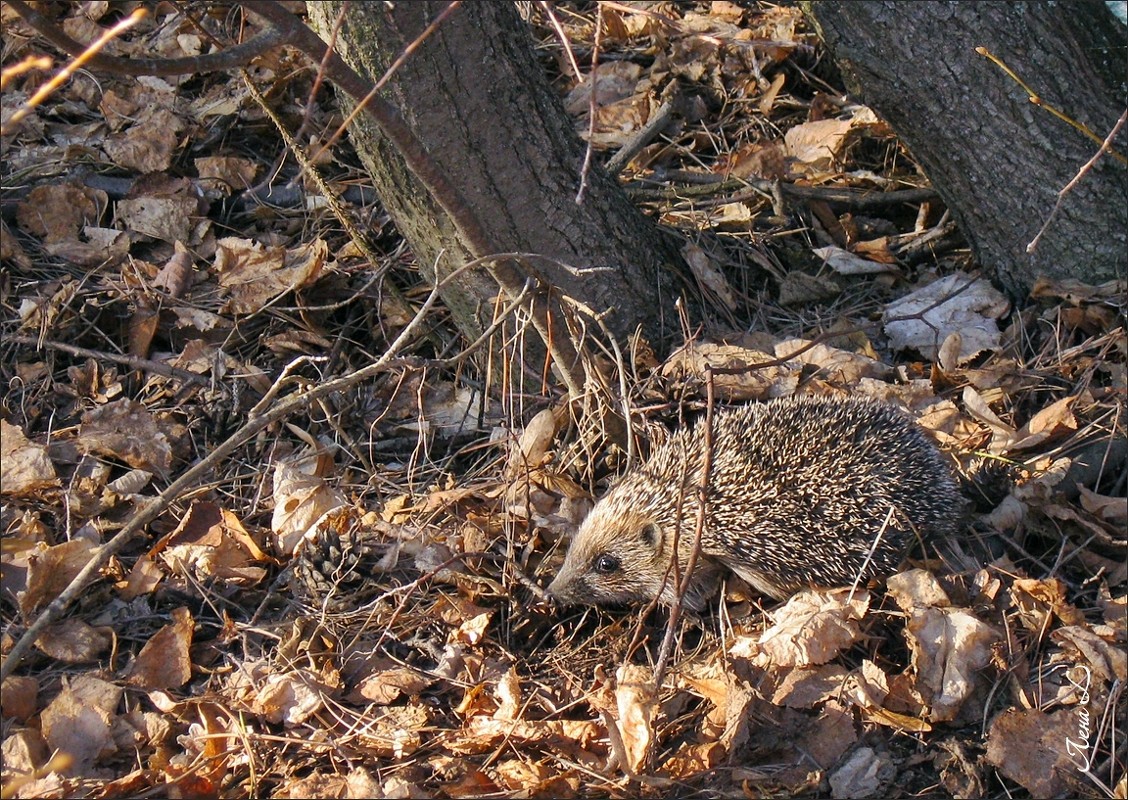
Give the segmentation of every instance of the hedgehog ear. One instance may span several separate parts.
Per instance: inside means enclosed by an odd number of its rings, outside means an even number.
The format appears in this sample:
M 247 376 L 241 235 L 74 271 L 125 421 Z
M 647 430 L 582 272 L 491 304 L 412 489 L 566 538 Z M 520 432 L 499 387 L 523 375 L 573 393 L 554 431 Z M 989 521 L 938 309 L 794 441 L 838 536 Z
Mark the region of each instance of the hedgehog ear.
M 653 523 L 647 523 L 642 528 L 639 537 L 641 542 L 651 548 L 656 548 L 659 542 L 661 536 L 661 532 L 657 524 Z

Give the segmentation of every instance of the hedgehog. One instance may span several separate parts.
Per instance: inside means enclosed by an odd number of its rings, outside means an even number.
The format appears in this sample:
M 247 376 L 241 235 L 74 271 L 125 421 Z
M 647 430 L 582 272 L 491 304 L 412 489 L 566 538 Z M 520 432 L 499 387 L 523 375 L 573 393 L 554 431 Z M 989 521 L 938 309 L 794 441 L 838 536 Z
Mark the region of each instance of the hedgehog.
M 727 569 L 760 593 L 782 601 L 802 588 L 831 588 L 892 574 L 914 541 L 956 534 L 963 505 L 957 484 L 938 448 L 912 418 L 894 406 L 867 399 L 802 396 L 720 410 L 714 415 L 712 457 L 698 560 L 682 601 L 692 611 L 701 612 Z M 677 431 L 639 466 L 619 479 L 582 522 L 548 591 L 561 604 L 619 605 L 657 599 L 666 606 L 675 604 L 693 547 L 697 526 L 699 490 L 706 448 L 704 422 Z

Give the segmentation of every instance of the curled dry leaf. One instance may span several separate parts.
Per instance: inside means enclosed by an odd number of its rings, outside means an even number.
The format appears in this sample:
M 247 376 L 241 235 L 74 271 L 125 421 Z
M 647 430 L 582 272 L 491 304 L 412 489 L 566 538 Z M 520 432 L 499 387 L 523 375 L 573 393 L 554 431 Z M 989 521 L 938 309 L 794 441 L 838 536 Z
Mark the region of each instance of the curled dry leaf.
M 143 647 L 128 671 L 127 680 L 131 685 L 146 689 L 166 690 L 183 686 L 191 678 L 191 666 L 190 649 L 193 635 L 194 621 L 189 610 L 183 607 L 172 610 L 172 621 L 156 632 Z
M 546 408 L 537 413 L 528 424 L 517 441 L 511 448 L 506 470 L 506 476 L 513 478 L 523 475 L 542 466 L 549 450 L 557 427 L 557 418 L 554 410 Z
M 248 239 L 229 237 L 218 240 L 214 267 L 221 285 L 230 297 L 222 308 L 222 313 L 252 314 L 261 310 L 272 300 L 287 292 L 299 289 L 313 282 L 326 265 L 328 246 L 324 240 L 318 239 L 290 250 L 277 246 L 265 246 Z
M 974 690 L 980 673 L 991 660 L 992 646 L 1002 637 L 995 628 L 979 620 L 967 610 L 956 608 L 927 608 L 911 612 L 906 628 L 906 633 L 912 654 L 912 666 L 917 676 L 916 688 L 931 707 L 928 717 L 931 722 L 952 721 Z
M 870 594 L 863 590 L 836 589 L 827 591 L 807 590 L 792 597 L 783 607 L 772 613 L 773 624 L 757 639 L 750 637 L 738 637 L 731 651 L 734 656 L 752 658 L 761 666 L 806 666 L 826 663 L 857 641 L 861 635 L 859 623 L 869 606 Z
M 487 752 L 507 742 L 517 745 L 535 745 L 586 763 L 592 763 L 594 755 L 606 754 L 606 732 L 602 725 L 590 720 L 499 720 L 492 716 L 478 715 L 470 718 L 459 736 L 447 745 L 456 752 L 466 754 Z
M 964 702 L 974 690 L 978 673 L 991 661 L 992 645 L 1002 637 L 995 628 L 977 619 L 969 610 L 951 607 L 951 601 L 934 576 L 923 570 L 911 570 L 891 577 L 887 582 L 889 592 L 907 615 L 906 635 L 912 654 L 911 664 L 916 676 L 915 689 L 931 707 L 928 717 L 931 722 L 949 721 L 955 718 Z
M 822 260 L 836 272 L 842 275 L 853 275 L 876 274 L 888 272 L 899 272 L 898 267 L 892 263 L 884 263 L 864 258 L 851 252 L 835 246 L 828 246 L 815 248 L 811 251 Z
M 864 746 L 857 749 L 840 765 L 830 773 L 829 778 L 832 797 L 836 799 L 882 797 L 888 796 L 888 787 L 898 771 L 888 753 L 876 751 L 872 748 Z
M 393 666 L 368 676 L 361 681 L 354 691 L 355 695 L 378 705 L 388 705 L 405 696 L 410 697 L 415 696 L 434 683 L 434 679 L 408 667 Z
M 1122 685 L 1128 678 L 1128 657 L 1122 643 L 1109 642 L 1085 625 L 1070 625 L 1052 631 L 1049 637 L 1061 645 L 1073 664 L 1084 666 L 1093 677 L 1108 684 L 1118 680 Z M 1084 691 L 1088 691 L 1089 686 L 1083 686 Z
M 27 439 L 20 427 L 9 424 L 6 420 L 0 419 L 0 461 L 3 465 L 0 475 L 0 495 L 26 496 L 48 488 L 58 487 L 59 483 L 55 470 L 45 447 L 33 443 Z
M 68 682 L 64 680 L 64 687 L 41 714 L 43 737 L 52 749 L 67 754 L 73 761 L 66 773 L 72 775 L 82 775 L 101 758 L 111 756 L 119 750 L 112 736 L 117 707 L 123 692 L 122 688 L 89 675 L 81 675 Z
M 826 664 L 824 665 L 792 668 L 786 672 L 777 686 L 771 699 L 772 704 L 792 708 L 809 709 L 837 694 L 841 689 L 848 672 L 844 667 L 838 664 Z
M 885 378 L 892 372 L 891 368 L 879 361 L 870 357 L 820 343 L 812 346 L 809 340 L 801 339 L 789 339 L 775 344 L 775 356 L 780 359 L 790 359 L 799 363 L 818 368 L 820 378 L 846 386 L 856 386 L 863 378 L 878 379 Z
M 939 279 L 888 305 L 883 314 L 884 327 L 893 348 L 898 350 L 913 349 L 929 360 L 935 360 L 943 343 L 953 333 L 960 334 L 961 342 L 957 363 L 963 363 L 986 350 L 998 350 L 1002 337 L 996 321 L 1009 311 L 1010 305 L 1006 298 L 986 280 L 958 272 Z
M 615 694 L 618 732 L 623 745 L 627 762 L 624 766 L 629 774 L 639 774 L 645 764 L 654 738 L 653 721 L 657 704 L 652 672 L 649 668 L 636 665 L 624 665 L 617 670 Z
M 135 118 L 135 122 L 124 131 L 106 136 L 103 142 L 103 150 L 115 164 L 127 170 L 142 174 L 167 171 L 179 143 L 179 134 L 185 127 L 185 123 L 177 115 L 165 108 L 145 106 Z
M 101 406 L 83 415 L 76 444 L 82 452 L 94 453 L 121 461 L 133 467 L 165 476 L 172 463 L 172 448 L 166 436 L 151 413 L 144 406 L 129 399 L 122 399 Z
M 794 366 L 775 364 L 776 356 L 737 345 L 693 342 L 674 352 L 662 366 L 661 373 L 666 379 L 678 381 L 690 378 L 703 384 L 706 379 L 707 368 L 741 368 L 759 364 L 772 364 L 762 368 L 754 368 L 739 374 L 714 374 L 714 384 L 719 396 L 729 403 L 788 394 L 798 384 L 799 370 Z
M 347 506 L 347 500 L 341 492 L 326 483 L 323 476 L 332 466 L 332 459 L 321 453 L 307 454 L 276 462 L 273 476 L 273 490 L 274 508 L 271 525 L 278 553 L 293 554 L 304 539 L 314 536 L 320 523 L 329 513 Z
M 1050 615 L 1058 618 L 1065 625 L 1086 625 L 1084 614 L 1067 601 L 1067 588 L 1063 582 L 1055 578 L 1048 579 L 1016 579 L 1010 588 L 1011 604 L 1019 612 L 1018 616 L 1024 627 L 1031 631 L 1039 633 L 1049 628 Z
M 794 160 L 801 171 L 823 171 L 832 169 L 839 163 L 851 136 L 868 129 L 885 128 L 871 109 L 858 105 L 849 119 L 826 119 L 802 123 L 791 128 L 785 133 L 784 140 L 788 155 Z
M 147 195 L 118 201 L 116 208 L 117 219 L 129 230 L 137 234 L 170 243 L 181 242 L 188 243 L 200 237 L 193 237 L 199 203 L 196 197 L 176 194 Z
M 149 556 L 160 556 L 171 568 L 190 570 L 201 580 L 217 578 L 241 585 L 254 585 L 266 575 L 266 569 L 252 564 L 271 560 L 261 549 L 236 516 L 231 512 L 207 501 L 198 501 L 193 503 L 177 528 L 155 545 Z
M 710 292 L 730 310 L 735 310 L 738 306 L 737 298 L 735 293 L 718 264 L 704 249 L 693 243 L 687 243 L 682 250 L 683 255 L 687 264 L 700 285 Z
M 294 670 L 289 672 L 269 674 L 259 687 L 251 703 L 253 711 L 272 723 L 282 723 L 288 728 L 300 725 L 321 709 L 330 690 L 309 670 Z

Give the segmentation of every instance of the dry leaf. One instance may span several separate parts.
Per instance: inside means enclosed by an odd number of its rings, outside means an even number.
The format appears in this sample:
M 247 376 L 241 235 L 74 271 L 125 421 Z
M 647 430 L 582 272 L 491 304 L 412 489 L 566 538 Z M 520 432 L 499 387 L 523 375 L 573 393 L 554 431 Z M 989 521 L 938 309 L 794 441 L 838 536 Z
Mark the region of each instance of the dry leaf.
M 345 511 L 349 508 L 347 498 L 339 491 L 326 483 L 323 476 L 332 466 L 332 459 L 325 453 L 304 453 L 297 456 L 276 462 L 273 475 L 273 490 L 274 508 L 271 525 L 277 552 L 293 555 L 305 539 L 315 537 L 322 526 L 331 525 L 330 515 L 339 510 Z
M 434 683 L 434 679 L 410 668 L 396 666 L 384 669 L 363 679 L 355 689 L 353 694 L 379 705 L 388 705 L 403 696 L 415 696 Z
M 240 585 L 253 585 L 265 577 L 266 569 L 252 564 L 270 560 L 232 512 L 206 501 L 195 501 L 174 531 L 162 539 L 150 552 L 151 557 L 158 555 L 173 569 L 190 571 L 201 580 L 218 578 Z
M 869 747 L 863 746 L 852 752 L 845 762 L 833 770 L 829 776 L 832 797 L 837 799 L 881 797 L 888 796 L 889 786 L 897 774 L 897 769 L 888 753 L 880 753 Z
M 50 747 L 70 756 L 74 760 L 67 774 L 84 774 L 99 758 L 113 755 L 119 749 L 113 738 L 113 722 L 123 689 L 88 675 L 81 675 L 68 682 L 64 679 L 64 688 L 41 714 L 43 735 Z
M 840 162 L 850 135 L 869 128 L 878 126 L 879 122 L 875 114 L 865 106 L 858 106 L 850 119 L 828 119 L 802 123 L 791 128 L 785 133 L 784 140 L 788 155 L 796 161 L 812 169 L 827 170 L 835 168 Z
M 168 169 L 179 142 L 179 133 L 184 130 L 185 124 L 177 115 L 165 108 L 147 106 L 134 118 L 135 122 L 122 132 L 107 135 L 103 141 L 102 147 L 106 154 L 117 165 L 129 171 L 142 174 L 162 172 Z
M 1008 313 L 1010 306 L 1006 298 L 986 280 L 958 272 L 939 279 L 887 305 L 883 315 L 884 327 L 892 346 L 897 350 L 914 349 L 927 359 L 934 361 L 941 346 L 951 333 L 960 333 L 961 341 L 958 363 L 964 363 L 984 351 L 999 349 L 1001 334 L 996 321 Z
M 202 186 L 215 190 L 223 196 L 229 196 L 235 191 L 242 191 L 249 187 L 256 177 L 259 165 L 256 161 L 246 158 L 230 156 L 211 156 L 193 159 Z
M 33 715 L 37 708 L 39 685 L 38 680 L 31 676 L 9 675 L 0 686 L 0 712 L 5 717 L 25 721 Z
M 21 229 L 44 240 L 48 244 L 71 241 L 77 241 L 79 233 L 84 227 L 97 223 L 108 204 L 108 197 L 105 192 L 73 183 L 38 185 L 29 194 L 26 200 L 18 205 L 16 211 L 17 223 Z
M 618 718 L 617 723 L 620 738 L 624 747 L 627 762 L 624 766 L 629 774 L 638 774 L 645 763 L 654 737 L 652 725 L 657 706 L 652 672 L 649 668 L 635 665 L 623 665 L 616 672 L 615 700 Z
M 251 703 L 253 711 L 272 723 L 282 723 L 288 728 L 302 724 L 323 707 L 328 688 L 309 670 L 295 670 L 290 672 L 270 674 L 259 687 Z
M 727 403 L 784 395 L 798 384 L 799 370 L 793 366 L 773 363 L 777 360 L 773 355 L 737 345 L 693 342 L 674 352 L 662 366 L 661 373 L 666 379 L 678 381 L 690 378 L 704 384 L 707 368 L 739 368 L 756 364 L 771 364 L 764 367 L 737 374 L 714 374 L 714 385 L 719 396 Z
M 917 676 L 917 688 L 931 707 L 928 718 L 932 722 L 952 721 L 975 688 L 977 678 L 991 661 L 992 647 L 1001 637 L 999 632 L 964 609 L 952 608 L 927 608 L 911 612 L 906 628 L 906 634 L 912 653 L 912 666 Z
M 880 262 L 864 258 L 851 252 L 835 246 L 828 246 L 815 248 L 811 251 L 820 258 L 837 273 L 843 275 L 854 275 L 877 274 L 890 272 L 896 273 L 900 271 L 894 263 Z
M 772 704 L 793 708 L 808 709 L 839 693 L 847 673 L 845 668 L 836 663 L 810 667 L 799 667 L 787 670 L 778 684 L 771 699 Z
M 178 688 L 188 682 L 191 676 L 190 648 L 192 643 L 194 621 L 189 610 L 183 607 L 172 610 L 172 622 L 158 630 L 143 647 L 128 671 L 127 680 L 131 685 L 146 689 L 167 689 Z
M 870 594 L 863 590 L 836 589 L 827 591 L 806 590 L 795 595 L 783 607 L 771 613 L 773 623 L 757 640 L 739 636 L 730 651 L 734 657 L 754 657 L 756 662 L 763 666 L 803 666 L 824 664 L 857 641 L 861 635 L 859 623 L 869 606 Z
M 152 415 L 145 406 L 128 399 L 121 399 L 96 408 L 83 415 L 76 444 L 82 452 L 93 453 L 119 460 L 133 467 L 146 470 L 164 476 L 172 463 L 172 451 L 170 443 Z
M 67 663 L 94 663 L 109 649 L 113 639 L 113 629 L 108 627 L 94 627 L 78 619 L 73 618 L 49 627 L 35 642 L 36 647 L 49 657 Z
M 736 295 L 718 264 L 704 249 L 692 243 L 687 243 L 682 249 L 683 256 L 694 276 L 702 287 L 723 303 L 730 311 L 735 310 L 738 306 Z
M 222 313 L 252 314 L 261 310 L 272 300 L 288 292 L 302 288 L 317 279 L 325 265 L 329 246 L 320 238 L 291 250 L 276 246 L 268 247 L 250 240 L 228 237 L 218 240 L 214 268 L 219 277 L 219 282 L 230 297 L 222 308 Z
M 1054 615 L 1065 625 L 1086 625 L 1084 614 L 1067 601 L 1067 589 L 1063 582 L 1055 578 L 1043 579 L 1016 579 L 1010 588 L 1011 603 L 1019 611 L 1018 618 L 1028 630 L 1039 633 L 1049 628 L 1049 615 Z
M 25 496 L 33 494 L 43 489 L 56 487 L 60 485 L 53 465 L 45 447 L 30 442 L 19 427 L 0 419 L 0 461 L 3 465 L 0 475 L 0 494 L 18 496 Z
M 997 768 L 1002 774 L 1026 788 L 1032 796 L 1041 798 L 1064 797 L 1069 786 L 1061 776 L 1088 768 L 1088 744 L 1079 742 L 1077 713 L 1071 710 L 1063 710 L 1050 715 L 1036 709 L 1019 710 L 1011 708 L 996 716 L 992 722 L 988 736 L 986 761 Z
M 821 344 L 810 345 L 810 341 L 803 339 L 788 339 L 775 345 L 775 355 L 780 359 L 787 359 L 819 369 L 818 376 L 824 380 L 833 381 L 845 386 L 856 386 L 863 378 L 884 379 L 892 372 L 891 368 L 879 361 L 864 355 Z
M 51 601 L 68 586 L 73 579 L 89 561 L 98 545 L 85 538 L 79 538 L 53 546 L 39 545 L 28 554 L 28 567 L 25 590 L 17 592 L 21 615 L 26 621 L 43 605 Z

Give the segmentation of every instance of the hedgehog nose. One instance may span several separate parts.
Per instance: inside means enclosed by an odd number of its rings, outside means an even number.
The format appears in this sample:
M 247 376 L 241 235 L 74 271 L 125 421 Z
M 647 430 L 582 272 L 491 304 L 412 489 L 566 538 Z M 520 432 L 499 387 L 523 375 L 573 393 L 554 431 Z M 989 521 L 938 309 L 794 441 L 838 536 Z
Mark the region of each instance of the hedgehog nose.
M 546 589 L 547 596 L 555 603 L 559 605 L 568 605 L 574 602 L 571 588 L 566 581 L 562 581 L 559 574 L 549 585 Z

